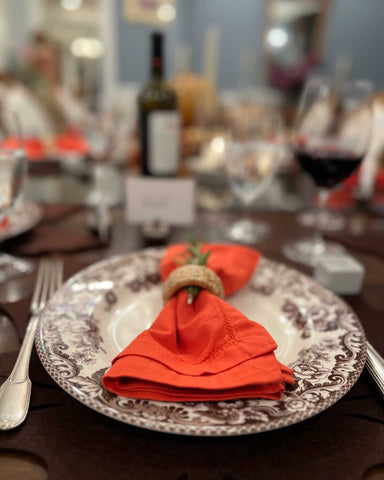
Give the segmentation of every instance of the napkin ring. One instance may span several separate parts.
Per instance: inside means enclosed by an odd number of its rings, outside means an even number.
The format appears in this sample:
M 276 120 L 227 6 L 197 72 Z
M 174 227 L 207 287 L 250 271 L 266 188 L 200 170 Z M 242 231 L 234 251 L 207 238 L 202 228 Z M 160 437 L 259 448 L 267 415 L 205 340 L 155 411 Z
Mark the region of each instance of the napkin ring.
M 212 270 L 204 266 L 200 265 L 187 264 L 177 268 L 178 269 L 173 270 L 163 285 L 163 300 L 165 305 L 180 289 L 192 286 L 196 286 L 209 291 L 220 298 L 224 298 L 224 289 L 220 277 Z

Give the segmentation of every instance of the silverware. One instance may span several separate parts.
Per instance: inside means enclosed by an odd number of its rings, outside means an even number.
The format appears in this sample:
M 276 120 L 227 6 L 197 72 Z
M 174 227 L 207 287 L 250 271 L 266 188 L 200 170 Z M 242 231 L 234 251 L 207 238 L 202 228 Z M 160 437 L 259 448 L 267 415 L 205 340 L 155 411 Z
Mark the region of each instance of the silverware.
M 383 398 L 384 398 L 384 359 L 380 355 L 368 341 L 367 344 L 367 352 L 366 367 L 376 384 Z
M 4 312 L 0 312 L 0 353 L 15 351 L 19 350 L 20 346 L 20 343 L 16 329 L 13 323 L 10 319 Z
M 29 408 L 31 389 L 31 382 L 28 375 L 29 369 L 30 358 L 33 346 L 35 333 L 38 321 L 39 315 L 44 308 L 49 298 L 62 283 L 63 269 L 63 262 L 60 260 L 42 260 L 39 265 L 36 283 L 31 305 L 30 310 L 31 315 L 20 351 L 14 367 L 10 375 L 0 388 L 0 430 L 7 430 L 15 428 L 25 420 Z

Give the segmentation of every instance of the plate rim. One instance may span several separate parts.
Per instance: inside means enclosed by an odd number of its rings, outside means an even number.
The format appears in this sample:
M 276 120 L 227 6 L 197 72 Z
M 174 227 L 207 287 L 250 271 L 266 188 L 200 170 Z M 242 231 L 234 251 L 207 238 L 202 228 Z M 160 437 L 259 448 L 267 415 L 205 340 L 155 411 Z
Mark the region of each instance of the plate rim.
M 3 231 L 4 232 L 0 231 L 0 244 L 6 241 L 10 240 L 30 231 L 38 225 L 42 221 L 43 217 L 43 210 L 42 206 L 38 203 L 34 201 L 27 200 L 21 199 L 15 208 L 20 208 L 20 206 L 32 206 L 35 210 L 36 215 L 34 220 L 23 226 L 21 226 L 12 233 L 7 234 L 7 230 Z M 9 213 L 8 217 L 12 217 L 13 210 Z
M 44 368 L 54 381 L 70 395 L 81 403 L 95 411 L 115 420 L 132 426 L 162 433 L 202 437 L 226 437 L 247 435 L 271 431 L 293 425 L 309 419 L 326 410 L 338 401 L 354 386 L 361 374 L 364 367 L 367 353 L 366 346 L 366 335 L 361 321 L 351 306 L 340 297 L 319 283 L 312 277 L 283 262 L 272 260 L 268 257 L 263 256 L 262 259 L 276 265 L 281 265 L 319 286 L 344 304 L 353 316 L 361 336 L 361 349 L 358 353 L 359 360 L 355 370 L 349 374 L 347 382 L 341 387 L 336 396 L 321 404 L 317 407 L 308 408 L 303 412 L 299 411 L 282 419 L 249 426 L 235 425 L 231 426 L 225 425 L 205 425 L 201 426 L 179 425 L 171 425 L 164 422 L 148 419 L 139 418 L 129 414 L 120 412 L 111 406 L 104 406 L 83 393 L 60 376 L 52 365 L 44 350 L 41 325 L 45 309 L 39 316 L 35 336 L 35 345 L 40 360 Z M 146 252 L 164 250 L 164 247 L 150 247 L 108 257 L 98 261 L 84 268 L 69 278 L 51 298 L 47 305 L 54 301 L 57 294 L 61 290 L 75 282 L 84 275 L 132 256 Z M 182 404 L 186 402 L 159 402 L 147 400 L 153 404 L 178 403 Z

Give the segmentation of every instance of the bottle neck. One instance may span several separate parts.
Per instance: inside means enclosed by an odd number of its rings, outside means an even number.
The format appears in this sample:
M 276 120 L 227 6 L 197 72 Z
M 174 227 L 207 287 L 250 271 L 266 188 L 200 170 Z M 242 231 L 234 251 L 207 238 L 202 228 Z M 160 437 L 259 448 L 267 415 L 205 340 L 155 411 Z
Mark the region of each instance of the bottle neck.
M 155 81 L 159 81 L 163 80 L 163 73 L 164 75 L 163 66 L 163 61 L 162 57 L 154 56 L 151 61 L 151 79 Z

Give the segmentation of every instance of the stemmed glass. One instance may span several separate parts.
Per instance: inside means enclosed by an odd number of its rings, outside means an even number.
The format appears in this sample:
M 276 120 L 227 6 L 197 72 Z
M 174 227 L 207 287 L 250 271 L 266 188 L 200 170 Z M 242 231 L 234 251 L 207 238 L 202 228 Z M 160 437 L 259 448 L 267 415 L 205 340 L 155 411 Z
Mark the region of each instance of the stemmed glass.
M 109 132 L 106 131 L 105 122 L 102 116 L 100 116 L 95 118 L 94 124 L 86 129 L 85 134 L 89 147 L 89 151 L 92 161 L 92 174 L 94 182 L 94 187 L 89 196 L 87 204 L 97 205 L 103 195 L 102 188 L 100 188 L 107 158 L 109 145 L 110 143 Z
M 112 118 L 107 113 L 98 115 L 95 120 L 94 125 L 86 130 L 86 137 L 89 143 L 90 155 L 92 159 L 92 165 L 93 187 L 89 193 L 87 200 L 87 204 L 95 208 L 94 214 L 90 216 L 90 225 L 97 230 L 100 240 L 105 241 L 108 239 L 111 221 L 110 214 L 110 207 L 116 203 L 116 192 L 118 189 L 111 177 L 114 173 L 114 169 L 110 161 L 114 152 L 116 137 L 116 126 Z
M 23 149 L 15 149 L 15 150 L 0 148 L 0 225 L 4 224 L 8 216 L 16 205 L 20 198 L 26 177 L 27 169 L 27 159 Z M 4 253 L 0 253 L 0 282 L 4 282 L 12 278 L 33 271 L 33 263 L 12 256 Z
M 340 245 L 330 242 L 325 242 L 320 232 L 330 190 L 349 177 L 360 164 L 369 146 L 372 123 L 372 113 L 371 108 L 372 86 L 370 82 L 362 80 L 350 82 L 344 84 L 336 83 L 326 78 L 317 77 L 308 81 L 305 87 L 299 104 L 293 139 L 293 150 L 301 167 L 313 180 L 318 191 L 318 213 L 315 234 L 310 238 L 305 238 L 286 244 L 283 248 L 284 254 L 290 259 L 313 267 L 323 254 L 339 254 L 343 249 Z
M 281 116 L 276 112 L 266 108 L 262 113 L 254 114 L 250 113 L 232 122 L 228 127 L 225 151 L 225 159 L 227 174 L 232 191 L 245 207 L 250 207 L 255 200 L 268 188 L 277 170 L 282 151 L 283 131 L 283 124 Z M 266 238 L 270 233 L 270 227 L 267 223 L 250 219 L 247 217 L 234 223 L 227 229 L 226 233 L 229 239 L 246 244 L 254 244 Z

